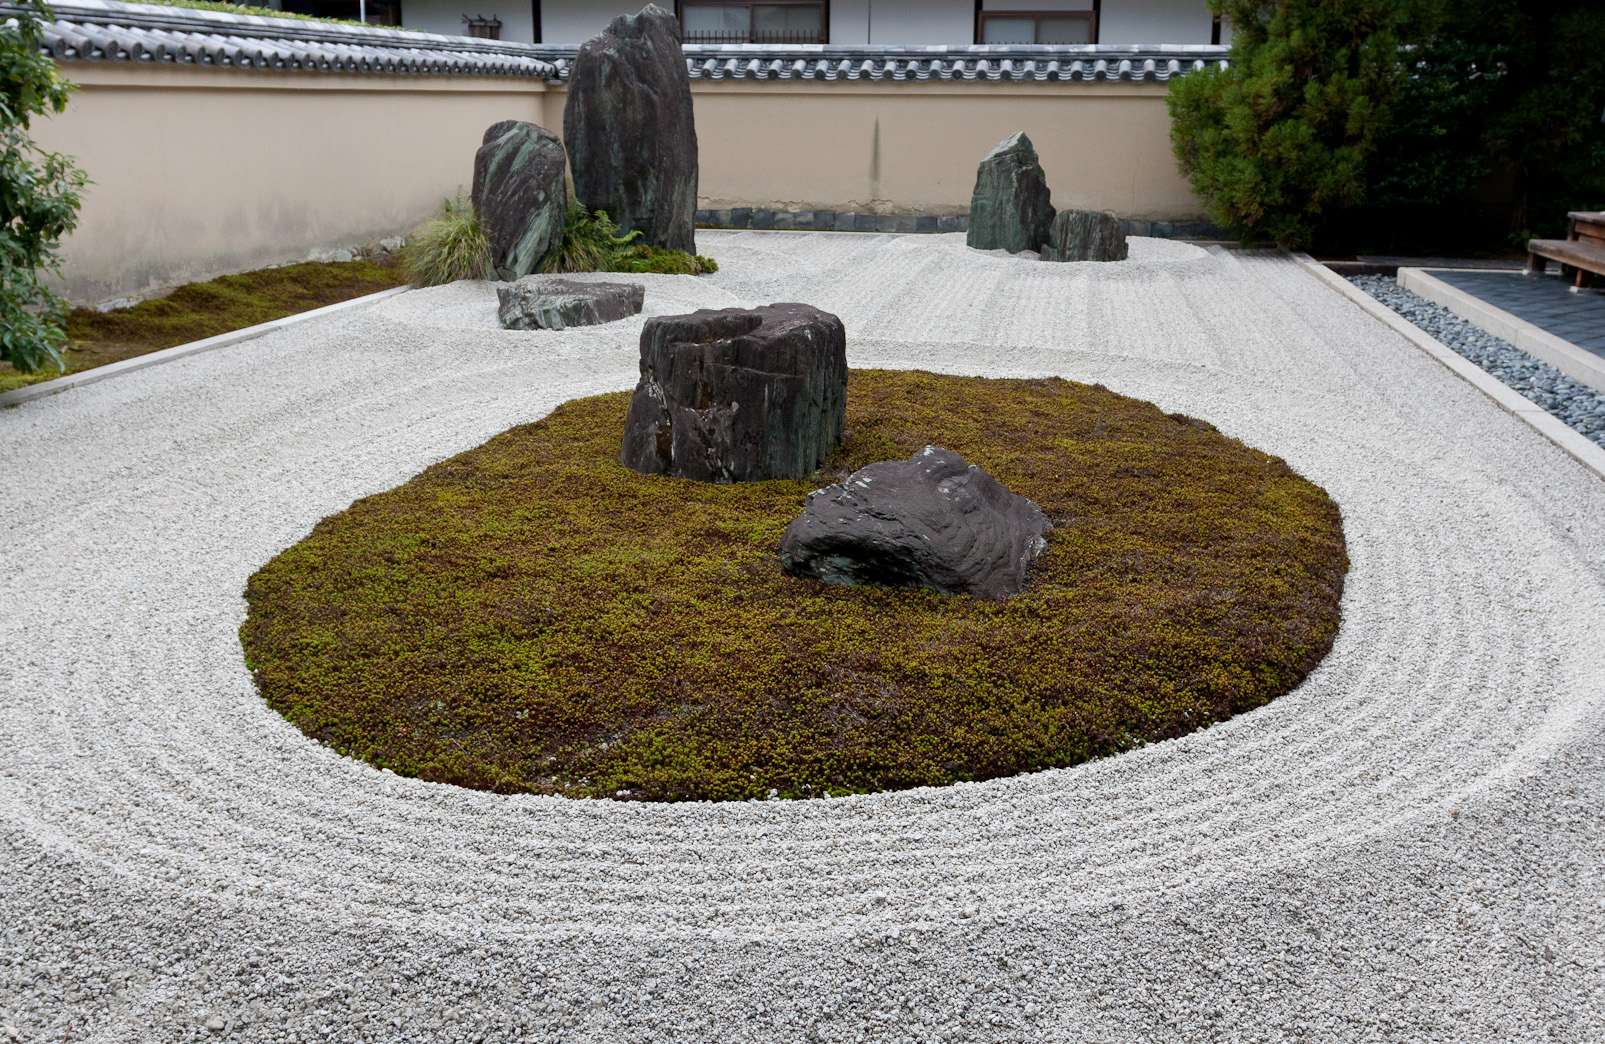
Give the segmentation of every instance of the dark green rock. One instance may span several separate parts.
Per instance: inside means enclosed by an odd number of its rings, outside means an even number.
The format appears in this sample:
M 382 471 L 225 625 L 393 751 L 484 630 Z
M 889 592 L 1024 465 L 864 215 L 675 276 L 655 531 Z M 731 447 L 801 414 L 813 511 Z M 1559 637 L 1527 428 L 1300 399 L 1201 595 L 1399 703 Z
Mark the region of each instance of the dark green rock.
M 603 282 L 580 282 L 559 278 L 530 276 L 498 289 L 499 320 L 504 328 L 514 330 L 550 329 L 559 330 L 580 326 L 604 324 L 638 314 L 643 307 L 645 290 L 642 284 Z
M 489 236 L 497 277 L 510 282 L 531 273 L 561 237 L 568 204 L 565 180 L 566 155 L 562 144 L 551 131 L 528 122 L 507 119 L 490 126 L 475 157 L 472 197 L 474 210 Z
M 804 477 L 814 472 L 841 442 L 845 420 L 847 369 L 844 326 L 837 317 L 804 304 L 776 304 L 756 309 L 701 310 L 687 315 L 648 318 L 640 338 L 640 378 L 627 414 L 621 454 L 622 464 L 639 472 L 712 482 L 741 482 Z
M 1040 250 L 1047 240 L 1054 213 L 1049 190 L 1035 150 L 1026 134 L 1019 131 L 995 147 L 980 163 L 970 209 L 967 244 L 978 249 L 1003 249 L 1012 253 Z
M 1065 210 L 1058 213 L 1051 227 L 1048 244 L 1042 247 L 1041 256 L 1045 261 L 1118 261 L 1127 259 L 1129 249 L 1122 223 L 1112 211 Z
M 564 116 L 564 139 L 568 148 L 576 197 L 590 210 L 604 210 L 623 232 L 642 231 L 641 243 L 695 253 L 694 235 L 698 172 L 697 145 L 688 72 L 680 42 L 679 22 L 671 12 L 650 4 L 637 15 L 616 17 L 603 32 L 581 46 L 570 72 Z

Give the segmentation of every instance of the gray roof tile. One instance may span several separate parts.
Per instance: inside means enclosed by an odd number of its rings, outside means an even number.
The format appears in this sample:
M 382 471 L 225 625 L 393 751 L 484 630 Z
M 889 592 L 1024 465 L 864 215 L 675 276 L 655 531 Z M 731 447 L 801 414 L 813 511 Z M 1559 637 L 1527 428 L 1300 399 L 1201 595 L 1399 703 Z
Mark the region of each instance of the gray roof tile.
M 578 48 L 420 33 L 406 30 L 102 0 L 59 0 L 52 4 L 56 19 L 44 27 L 45 47 L 58 61 L 116 61 L 205 65 L 265 70 L 453 75 L 499 75 L 562 81 L 566 78 Z M 690 44 L 684 46 L 689 75 L 700 80 L 796 80 L 832 83 L 871 82 L 1166 82 L 1172 77 L 1226 61 L 1227 47 L 1208 45 L 1115 46 L 995 45 L 919 47 L 818 45 Z M 0 17 L 13 8 L 0 0 Z

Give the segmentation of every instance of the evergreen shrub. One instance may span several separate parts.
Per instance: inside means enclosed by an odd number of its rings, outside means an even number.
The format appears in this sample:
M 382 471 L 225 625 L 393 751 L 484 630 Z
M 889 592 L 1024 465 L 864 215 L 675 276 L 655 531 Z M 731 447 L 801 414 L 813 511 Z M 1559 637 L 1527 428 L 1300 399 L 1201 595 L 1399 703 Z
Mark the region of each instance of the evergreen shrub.
M 19 0 L 0 32 L 0 359 L 22 372 L 33 372 L 49 365 L 64 370 L 61 348 L 66 303 L 41 280 L 41 275 L 60 271 L 59 239 L 75 227 L 86 177 L 68 157 L 39 149 L 30 136 L 30 119 L 64 111 L 72 86 L 58 75 L 53 61 L 40 51 L 42 24 L 55 16 L 40 0 Z

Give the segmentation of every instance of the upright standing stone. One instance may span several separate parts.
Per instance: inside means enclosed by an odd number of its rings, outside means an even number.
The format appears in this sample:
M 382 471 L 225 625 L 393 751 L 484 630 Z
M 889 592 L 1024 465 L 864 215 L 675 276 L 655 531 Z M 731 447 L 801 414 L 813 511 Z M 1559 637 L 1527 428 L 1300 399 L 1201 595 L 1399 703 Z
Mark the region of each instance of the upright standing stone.
M 1004 249 L 1011 253 L 1040 250 L 1047 240 L 1054 212 L 1044 174 L 1033 146 L 1024 132 L 1017 132 L 994 148 L 979 165 L 969 218 L 967 245 L 979 249 Z
M 697 146 L 688 72 L 680 41 L 679 23 L 673 14 L 651 3 L 635 16 L 617 16 L 602 33 L 582 45 L 571 69 L 564 118 L 564 138 L 568 148 L 576 197 L 588 210 L 604 210 L 623 232 L 642 231 L 641 243 L 695 253 L 694 231 L 698 174 Z
M 475 213 L 488 232 L 494 265 L 499 279 L 511 281 L 530 274 L 560 240 L 567 210 L 566 157 L 563 145 L 551 131 L 528 122 L 507 119 L 489 127 L 475 158 L 472 198 Z
M 1129 250 L 1123 226 L 1118 217 L 1111 211 L 1064 210 L 1058 213 L 1053 222 L 1047 244 L 1042 247 L 1041 256 L 1044 261 L 1118 261 L 1127 259 Z
M 711 482 L 740 482 L 805 477 L 817 469 L 840 443 L 844 429 L 847 375 L 844 326 L 836 316 L 803 304 L 776 304 L 757 309 L 700 310 L 689 315 L 653 317 L 646 322 L 640 340 L 640 378 L 627 414 L 620 461 L 636 471 Z

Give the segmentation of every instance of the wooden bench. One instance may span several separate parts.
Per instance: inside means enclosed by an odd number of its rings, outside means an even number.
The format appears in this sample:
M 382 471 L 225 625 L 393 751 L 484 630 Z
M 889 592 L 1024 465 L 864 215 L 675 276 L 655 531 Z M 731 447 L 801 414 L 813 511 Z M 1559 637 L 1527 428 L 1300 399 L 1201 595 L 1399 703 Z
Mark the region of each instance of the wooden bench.
M 1563 276 L 1572 277 L 1575 290 L 1586 287 L 1593 276 L 1605 276 L 1605 212 L 1569 212 L 1568 238 L 1564 240 L 1529 240 L 1528 274 L 1543 274 L 1550 259 L 1559 262 Z

